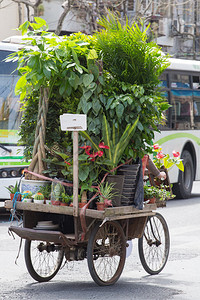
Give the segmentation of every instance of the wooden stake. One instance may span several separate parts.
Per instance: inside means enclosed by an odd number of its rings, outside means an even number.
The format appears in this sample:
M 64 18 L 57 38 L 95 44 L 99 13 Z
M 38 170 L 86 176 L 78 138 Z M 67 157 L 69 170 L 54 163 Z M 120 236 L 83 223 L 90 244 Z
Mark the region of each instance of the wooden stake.
M 78 217 L 78 210 L 79 206 L 78 201 L 78 189 L 79 185 L 78 180 L 78 131 L 74 131 L 73 134 L 73 216 Z

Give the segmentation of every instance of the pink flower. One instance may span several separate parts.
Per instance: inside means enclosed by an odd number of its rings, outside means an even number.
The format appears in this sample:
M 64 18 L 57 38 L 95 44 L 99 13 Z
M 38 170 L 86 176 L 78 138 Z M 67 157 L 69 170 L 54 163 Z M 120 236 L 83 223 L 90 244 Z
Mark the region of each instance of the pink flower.
M 180 152 L 177 151 L 176 153 L 175 149 L 172 153 L 174 157 L 179 157 L 180 156 Z
M 160 151 L 156 156 L 157 159 L 161 159 L 165 157 L 165 153 L 164 155 L 162 151 Z
M 99 143 L 99 148 L 109 149 L 109 146 L 105 145 L 104 142 L 100 142 L 102 143 Z
M 154 144 L 153 146 L 154 150 L 158 150 L 160 148 L 159 144 Z
M 71 165 L 69 162 L 65 161 L 64 161 L 67 165 Z

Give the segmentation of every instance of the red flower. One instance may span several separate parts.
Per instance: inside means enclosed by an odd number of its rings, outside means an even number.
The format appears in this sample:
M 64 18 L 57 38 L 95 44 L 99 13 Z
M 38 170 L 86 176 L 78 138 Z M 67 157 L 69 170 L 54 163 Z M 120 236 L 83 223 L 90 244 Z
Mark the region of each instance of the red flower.
M 90 150 L 87 150 L 86 148 L 85 153 L 88 155 L 90 155 Z
M 95 158 L 98 154 L 98 152 L 94 152 L 96 153 L 88 154 L 91 159 L 91 161 L 95 161 Z
M 79 147 L 86 150 L 84 151 L 87 151 L 91 149 L 91 146 L 87 145 L 86 145 Z
M 158 150 L 160 148 L 159 144 L 154 144 L 153 146 L 154 150 Z
M 102 143 L 99 143 L 99 148 L 109 149 L 109 146 L 105 145 L 104 142 L 100 142 Z
M 180 156 L 180 152 L 177 151 L 176 153 L 175 149 L 172 153 L 174 157 L 179 157 Z
M 160 151 L 156 156 L 157 159 L 161 159 L 165 157 L 165 153 L 164 155 L 162 151 Z
M 103 156 L 104 152 L 100 150 L 100 151 L 97 152 L 97 154 L 99 157 Z
M 71 165 L 69 162 L 65 161 L 64 161 L 67 165 Z

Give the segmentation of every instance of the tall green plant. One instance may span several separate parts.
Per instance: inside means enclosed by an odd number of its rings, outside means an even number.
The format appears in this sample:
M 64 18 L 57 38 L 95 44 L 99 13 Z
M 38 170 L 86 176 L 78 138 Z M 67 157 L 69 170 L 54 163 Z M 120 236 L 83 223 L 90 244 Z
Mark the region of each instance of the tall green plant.
M 102 133 L 102 139 L 104 143 L 109 147 L 104 149 L 105 153 L 105 159 L 104 159 L 97 163 L 101 164 L 103 169 L 104 168 L 108 170 L 111 170 L 115 168 L 122 162 L 125 150 L 129 144 L 134 134 L 139 118 L 137 118 L 133 124 L 128 124 L 125 129 L 122 135 L 117 134 L 116 131 L 115 127 L 113 125 L 112 131 L 108 122 L 105 115 L 103 116 Z M 82 136 L 83 136 L 89 141 L 90 141 L 94 148 L 98 151 L 100 151 L 99 147 L 90 136 L 87 132 L 81 132 Z
M 99 24 L 105 29 L 95 34 L 97 38 L 96 47 L 97 51 L 100 55 L 105 69 L 110 72 L 111 75 L 119 80 L 127 83 L 141 85 L 145 87 L 145 89 L 150 90 L 156 87 L 159 82 L 159 76 L 168 65 L 167 56 L 162 55 L 161 50 L 155 42 L 147 42 L 149 26 L 143 29 L 142 23 L 140 27 L 136 22 L 129 26 L 128 19 L 124 25 L 121 24 L 120 19 L 115 15 L 109 12 L 108 16 L 100 18 Z

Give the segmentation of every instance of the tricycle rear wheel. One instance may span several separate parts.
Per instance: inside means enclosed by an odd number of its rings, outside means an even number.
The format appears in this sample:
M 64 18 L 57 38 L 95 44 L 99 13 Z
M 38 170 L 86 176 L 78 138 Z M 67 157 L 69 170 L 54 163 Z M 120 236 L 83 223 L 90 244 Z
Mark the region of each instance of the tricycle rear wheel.
M 63 260 L 64 253 L 60 245 L 55 245 L 54 243 L 50 243 L 43 241 L 26 240 L 25 243 L 24 253 L 25 257 L 25 262 L 29 273 L 32 277 L 34 279 L 39 282 L 46 282 L 50 280 L 56 275 L 59 270 Z
M 92 231 L 88 242 L 87 251 L 87 258 L 88 266 L 91 276 L 96 283 L 101 286 L 106 286 L 114 284 L 119 278 L 122 272 L 125 263 L 126 253 L 126 242 L 124 233 L 120 224 L 116 222 L 107 222 L 100 226 L 100 223 L 96 224 L 96 225 Z

